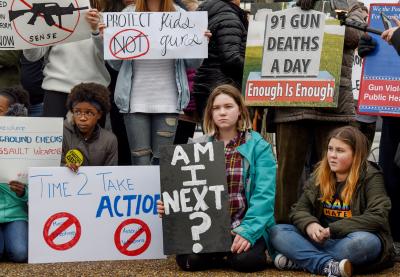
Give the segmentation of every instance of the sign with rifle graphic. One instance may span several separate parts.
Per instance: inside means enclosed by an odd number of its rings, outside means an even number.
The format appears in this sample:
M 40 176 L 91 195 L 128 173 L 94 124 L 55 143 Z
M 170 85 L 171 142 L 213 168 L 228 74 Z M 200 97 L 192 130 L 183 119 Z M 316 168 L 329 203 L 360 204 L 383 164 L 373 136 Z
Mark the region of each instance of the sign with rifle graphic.
M 86 39 L 90 38 L 90 27 L 84 18 L 86 13 L 90 8 L 89 0 L 11 0 L 9 1 L 0 1 L 0 50 L 15 49 L 26 49 L 53 45 Z

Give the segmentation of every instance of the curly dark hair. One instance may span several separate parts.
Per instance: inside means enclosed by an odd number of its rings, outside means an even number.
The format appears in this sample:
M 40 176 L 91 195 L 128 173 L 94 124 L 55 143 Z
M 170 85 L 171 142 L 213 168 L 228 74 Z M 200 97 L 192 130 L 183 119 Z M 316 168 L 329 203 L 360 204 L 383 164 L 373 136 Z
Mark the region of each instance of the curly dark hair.
M 72 111 L 73 107 L 76 103 L 85 102 L 89 102 L 89 103 L 93 102 L 97 103 L 100 107 L 103 114 L 107 113 L 110 109 L 111 105 L 110 102 L 110 93 L 108 89 L 104 86 L 96 83 L 82 83 L 73 87 L 68 97 L 66 105 L 68 110 Z
M 9 104 L 10 106 L 17 103 L 23 105 L 27 108 L 29 108 L 30 104 L 29 100 L 29 96 L 28 92 L 21 87 L 19 86 L 12 86 L 14 87 L 10 87 L 2 88 L 0 90 L 0 94 L 8 99 L 9 99 Z

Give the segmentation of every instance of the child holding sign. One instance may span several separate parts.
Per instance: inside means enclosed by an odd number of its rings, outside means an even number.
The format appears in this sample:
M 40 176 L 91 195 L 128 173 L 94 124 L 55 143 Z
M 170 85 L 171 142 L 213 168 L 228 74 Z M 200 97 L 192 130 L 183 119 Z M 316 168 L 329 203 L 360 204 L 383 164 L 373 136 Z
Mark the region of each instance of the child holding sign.
M 383 175 L 376 165 L 367 161 L 368 153 L 366 137 L 357 129 L 350 126 L 334 129 L 330 134 L 323 158 L 314 172 L 313 177 L 306 186 L 302 195 L 298 201 L 292 208 L 290 218 L 293 225 L 281 224 L 274 226 L 271 230 L 271 241 L 274 247 L 282 254 L 278 254 L 275 259 L 275 265 L 281 269 L 304 269 L 315 274 L 346 277 L 352 274 L 352 264 L 358 269 L 367 272 L 391 266 L 392 239 L 390 233 L 388 218 L 391 204 L 385 190 Z
M 61 163 L 66 165 L 76 172 L 81 165 L 90 166 L 112 166 L 118 164 L 118 154 L 117 141 L 115 135 L 109 131 L 102 128 L 97 124 L 100 118 L 110 110 L 109 92 L 107 88 L 99 84 L 91 83 L 82 83 L 72 88 L 67 100 L 67 107 L 71 114 L 64 122 L 62 157 Z
M 0 183 L 0 260 L 5 253 L 7 258 L 13 262 L 26 262 L 28 257 L 28 218 L 27 201 L 28 197 L 25 185 L 17 181 L 11 181 L 8 183 Z M 26 116 L 29 101 L 28 94 L 23 90 L 17 87 L 5 88 L 0 90 L 0 116 Z
M 193 271 L 216 267 L 220 267 L 226 261 L 226 265 L 238 271 L 251 272 L 264 269 L 266 265 L 268 235 L 267 231 L 275 224 L 274 217 L 276 162 L 272 152 L 272 147 L 256 132 L 250 131 L 251 125 L 249 113 L 244 103 L 239 90 L 230 85 L 221 85 L 214 89 L 209 98 L 205 109 L 204 128 L 206 135 L 196 140 L 196 142 L 223 141 L 225 146 L 226 173 L 228 186 L 233 241 L 230 253 L 214 253 L 177 255 L 176 259 L 179 266 L 184 270 Z M 160 215 L 164 214 L 164 205 L 162 201 L 158 201 L 157 206 Z

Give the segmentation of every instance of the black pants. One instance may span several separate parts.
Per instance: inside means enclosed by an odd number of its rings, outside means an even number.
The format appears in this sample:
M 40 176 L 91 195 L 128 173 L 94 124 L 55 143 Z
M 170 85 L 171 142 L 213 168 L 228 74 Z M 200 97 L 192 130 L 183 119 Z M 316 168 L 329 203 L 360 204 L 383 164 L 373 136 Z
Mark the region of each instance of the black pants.
M 263 236 L 246 252 L 243 252 L 239 254 L 229 252 L 225 253 L 212 253 L 196 254 L 176 255 L 176 262 L 181 269 L 187 271 L 194 271 L 205 270 L 214 268 L 229 267 L 237 271 L 244 272 L 253 272 L 262 270 L 266 268 L 266 246 Z
M 46 117 L 65 117 L 68 111 L 66 106 L 66 102 L 69 94 L 67 93 L 55 91 L 45 90 L 44 97 L 43 116 Z
M 196 127 L 196 123 L 179 119 L 178 122 L 177 128 L 174 141 L 174 144 L 185 144 L 187 143 L 189 138 L 192 138 L 195 132 Z
M 382 117 L 383 120 L 382 125 L 382 130 L 380 142 L 379 163 L 383 171 L 384 175 L 385 186 L 392 203 L 392 207 L 390 213 L 389 218 L 391 230 L 394 241 L 400 242 L 400 222 L 399 218 L 400 210 L 400 169 L 394 162 L 394 157 L 400 141 L 400 118 L 390 117 Z

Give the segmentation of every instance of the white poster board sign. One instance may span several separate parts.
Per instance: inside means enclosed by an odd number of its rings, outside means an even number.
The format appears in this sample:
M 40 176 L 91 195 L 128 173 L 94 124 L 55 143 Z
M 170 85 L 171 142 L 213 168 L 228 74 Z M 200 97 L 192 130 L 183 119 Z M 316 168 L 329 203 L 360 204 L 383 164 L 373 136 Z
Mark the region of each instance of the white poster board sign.
M 266 77 L 305 76 L 319 76 L 320 59 L 323 41 L 325 24 L 325 14 L 314 10 L 304 11 L 297 7 L 271 13 L 267 13 L 266 22 L 264 49 L 261 76 Z
M 156 202 L 160 197 L 160 175 L 158 166 L 123 166 L 119 167 L 81 167 L 77 175 L 66 167 L 42 168 L 30 168 L 29 175 L 29 263 L 41 263 L 108 260 L 148 259 L 155 259 L 164 258 L 163 249 L 161 219 L 157 216 Z
M 164 59 L 187 58 L 208 58 L 208 44 L 207 39 L 204 35 L 208 25 L 207 12 L 153 12 L 151 13 L 127 12 L 121 13 L 104 13 L 103 16 L 104 23 L 107 27 L 104 32 L 104 51 L 105 59 L 127 60 L 134 59 Z
M 32 166 L 59 166 L 62 152 L 63 126 L 63 120 L 59 118 L 18 117 L 10 117 L 2 116 L 0 119 L 0 183 L 7 183 L 12 180 L 16 180 L 27 184 L 28 168 Z
M 0 50 L 15 49 L 26 49 L 53 45 L 86 39 L 90 37 L 90 28 L 84 17 L 90 8 L 89 0 L 8 0 L 6 1 L 0 1 L 0 25 L 1 29 L 0 40 Z

